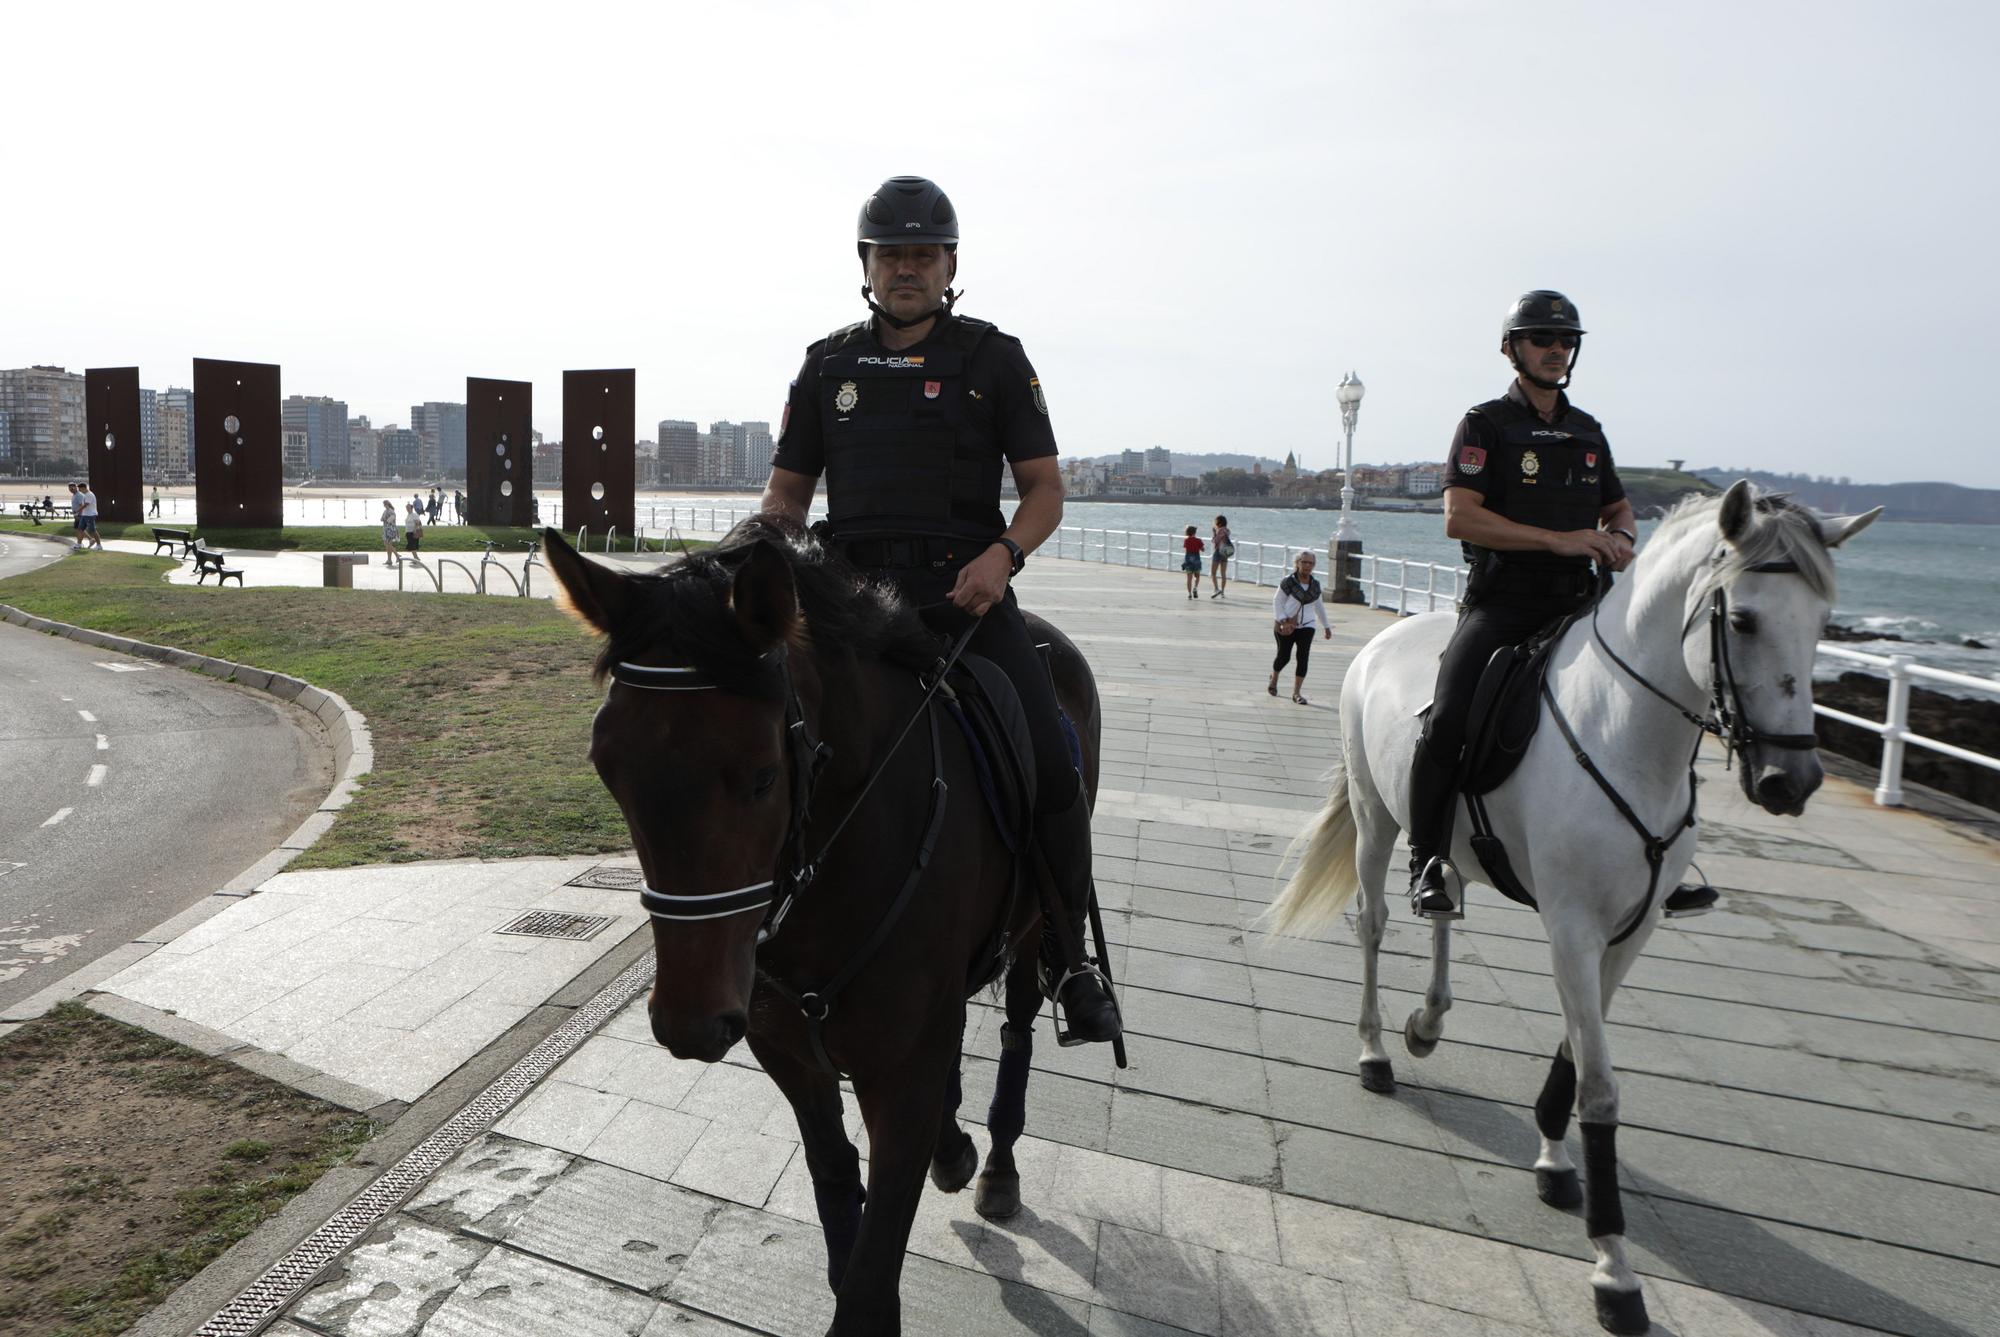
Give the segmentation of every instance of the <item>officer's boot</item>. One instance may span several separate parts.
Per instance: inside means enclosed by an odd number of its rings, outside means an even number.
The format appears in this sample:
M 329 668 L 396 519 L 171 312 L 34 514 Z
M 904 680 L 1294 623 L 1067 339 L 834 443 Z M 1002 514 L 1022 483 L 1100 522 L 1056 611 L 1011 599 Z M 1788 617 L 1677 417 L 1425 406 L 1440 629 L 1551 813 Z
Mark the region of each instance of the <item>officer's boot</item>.
M 1719 901 L 1719 894 L 1714 887 L 1704 883 L 1683 883 L 1667 896 L 1663 904 L 1664 915 L 1668 918 L 1683 918 L 1696 916 L 1712 910 Z
M 1410 896 L 1413 913 L 1424 918 L 1462 918 L 1464 909 L 1453 896 L 1453 882 L 1463 885 L 1448 859 L 1451 818 L 1457 796 L 1454 770 L 1435 761 L 1427 741 L 1420 740 L 1415 750 L 1409 790 L 1410 822 L 1408 834 L 1411 851 L 1410 871 L 1411 877 Z
M 1085 929 L 1092 887 L 1089 810 L 1087 797 L 1080 782 L 1072 805 L 1060 812 L 1036 816 L 1035 837 L 1062 905 L 1047 910 L 1060 916 L 1059 924 L 1045 914 L 1042 959 L 1043 992 L 1060 1003 L 1068 1028 L 1057 1035 L 1061 1045 L 1111 1041 L 1123 1034 L 1119 1008 L 1108 984 L 1085 949 Z

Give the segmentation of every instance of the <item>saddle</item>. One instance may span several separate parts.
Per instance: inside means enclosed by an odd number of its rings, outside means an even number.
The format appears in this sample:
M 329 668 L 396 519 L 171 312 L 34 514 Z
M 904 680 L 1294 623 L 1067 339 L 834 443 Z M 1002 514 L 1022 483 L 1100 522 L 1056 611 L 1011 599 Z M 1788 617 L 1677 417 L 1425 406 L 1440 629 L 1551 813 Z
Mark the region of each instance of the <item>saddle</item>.
M 1027 846 L 1036 798 L 1036 778 L 1031 737 L 1017 691 L 999 667 L 987 658 L 970 652 L 963 654 L 938 691 L 938 697 L 966 738 L 984 798 L 1008 851 L 1017 855 Z

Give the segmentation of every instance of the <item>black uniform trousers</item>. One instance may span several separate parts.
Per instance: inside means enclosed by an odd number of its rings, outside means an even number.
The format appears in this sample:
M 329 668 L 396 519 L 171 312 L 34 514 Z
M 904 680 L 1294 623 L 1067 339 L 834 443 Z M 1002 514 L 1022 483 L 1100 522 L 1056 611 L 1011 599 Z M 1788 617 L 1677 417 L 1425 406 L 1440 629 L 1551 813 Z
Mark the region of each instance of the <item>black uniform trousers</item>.
M 987 610 L 966 649 L 989 659 L 1006 675 L 1020 698 L 1035 756 L 1037 816 L 1063 812 L 1074 803 L 1080 781 L 1059 716 L 1058 706 L 1048 671 L 1032 640 L 1013 590 L 1009 588 L 1001 601 Z M 920 608 L 945 603 L 958 574 L 956 567 L 924 568 L 868 568 L 866 574 L 895 586 L 909 603 Z
M 1542 627 L 1579 607 L 1586 599 L 1568 595 L 1490 595 L 1465 603 L 1452 638 L 1441 657 L 1431 709 L 1413 767 L 1409 839 L 1412 851 L 1422 857 L 1446 853 L 1442 843 L 1448 838 L 1455 777 L 1474 722 L 1468 719 L 1471 703 L 1484 668 L 1498 649 L 1522 643 Z

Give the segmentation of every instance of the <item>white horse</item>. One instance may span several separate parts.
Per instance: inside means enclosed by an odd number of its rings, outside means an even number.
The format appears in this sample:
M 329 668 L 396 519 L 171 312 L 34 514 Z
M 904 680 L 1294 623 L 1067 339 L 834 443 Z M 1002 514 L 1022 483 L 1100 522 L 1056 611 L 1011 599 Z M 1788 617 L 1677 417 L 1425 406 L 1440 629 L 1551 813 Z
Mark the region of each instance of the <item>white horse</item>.
M 1618 1095 L 1604 1022 L 1610 999 L 1651 934 L 1660 890 L 1675 886 L 1696 850 L 1692 759 L 1704 731 L 1719 734 L 1739 751 L 1745 796 L 1770 812 L 1797 816 L 1824 776 L 1812 748 L 1812 660 L 1834 596 L 1831 551 L 1879 516 L 1824 517 L 1740 481 L 1722 497 L 1685 501 L 1665 519 L 1625 578 L 1553 650 L 1540 726 L 1513 776 L 1485 797 L 1490 820 L 1547 929 L 1566 1034 L 1535 1110 L 1542 1145 L 1535 1165 L 1538 1195 L 1553 1206 L 1585 1205 L 1599 1323 L 1614 1333 L 1644 1333 L 1648 1326 L 1639 1280 L 1627 1262 L 1614 1156 Z M 1369 642 L 1350 667 L 1340 696 L 1344 759 L 1297 869 L 1268 916 L 1277 932 L 1304 936 L 1325 930 L 1359 889 L 1357 930 L 1364 954 L 1360 1080 L 1372 1092 L 1394 1091 L 1377 1001 L 1377 958 L 1386 919 L 1385 886 L 1394 840 L 1406 823 L 1410 761 L 1453 619 L 1438 613 L 1406 619 Z M 1405 1047 L 1417 1058 L 1435 1049 L 1449 1007 L 1449 922 L 1433 919 L 1432 977 L 1424 1002 L 1405 1023 Z M 1492 881 L 1469 844 L 1462 799 L 1450 858 L 1469 880 Z M 1574 1102 L 1582 1134 L 1587 1202 L 1563 1142 Z

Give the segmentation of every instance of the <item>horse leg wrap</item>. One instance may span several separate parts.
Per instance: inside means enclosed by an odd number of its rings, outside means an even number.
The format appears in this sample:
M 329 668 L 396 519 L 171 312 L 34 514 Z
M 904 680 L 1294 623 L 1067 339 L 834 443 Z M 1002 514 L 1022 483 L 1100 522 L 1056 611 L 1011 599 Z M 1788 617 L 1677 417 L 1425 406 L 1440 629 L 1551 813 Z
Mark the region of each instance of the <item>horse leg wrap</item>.
M 1559 1047 L 1534 1108 L 1537 1127 L 1543 1136 L 1553 1142 L 1561 1142 L 1566 1135 L 1575 1099 L 1577 1078 L 1574 1063 L 1565 1051 Z
M 1020 1137 L 1025 1125 L 1025 1097 L 1032 1060 L 1032 1030 L 1002 1025 L 1002 1051 L 987 1123 L 995 1146 L 1009 1147 Z
M 1584 1121 L 1579 1124 L 1583 1145 L 1586 1201 L 1585 1206 L 1587 1232 L 1592 1238 L 1624 1235 L 1626 1228 L 1618 1184 L 1615 1140 L 1617 1125 Z

